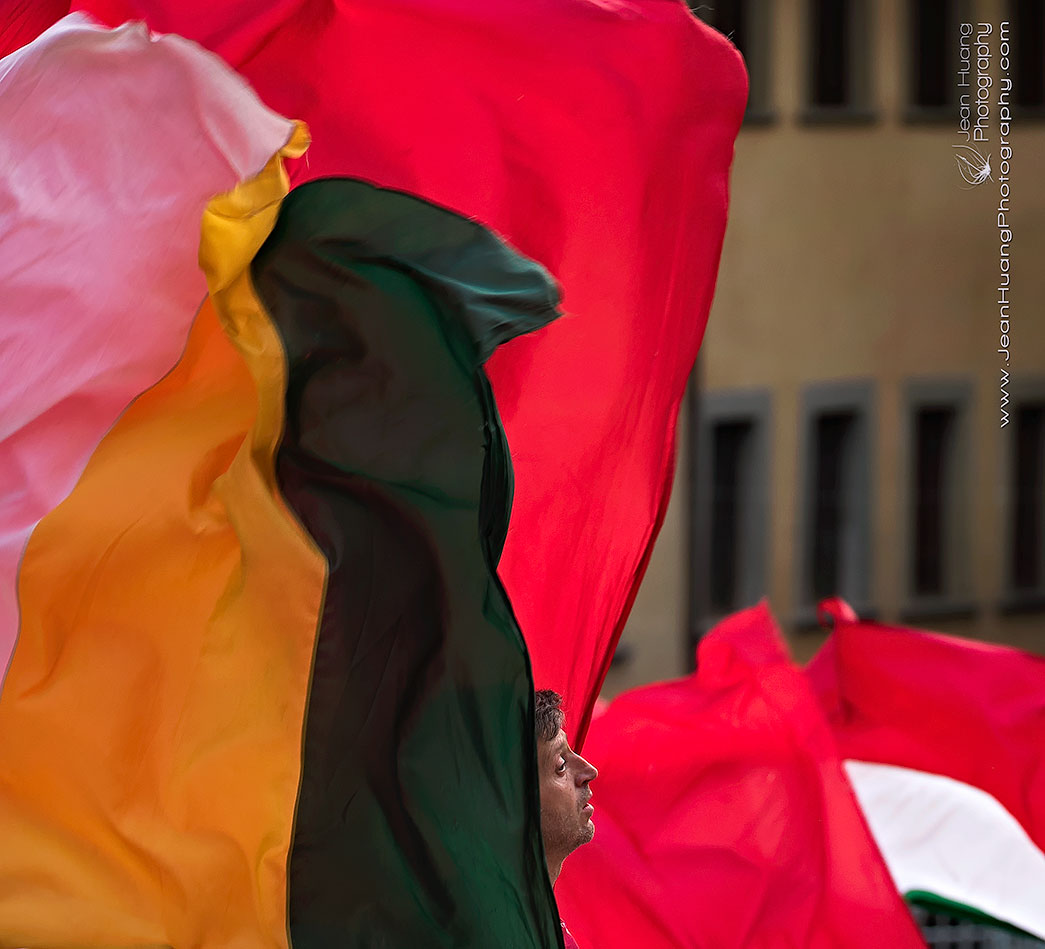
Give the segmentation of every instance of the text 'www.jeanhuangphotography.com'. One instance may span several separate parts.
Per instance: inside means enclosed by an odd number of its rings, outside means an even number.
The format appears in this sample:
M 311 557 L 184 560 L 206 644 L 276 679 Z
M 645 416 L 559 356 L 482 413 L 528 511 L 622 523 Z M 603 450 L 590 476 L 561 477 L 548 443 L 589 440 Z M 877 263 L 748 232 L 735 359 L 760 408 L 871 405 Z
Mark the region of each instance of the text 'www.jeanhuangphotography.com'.
M 1009 371 L 1013 347 L 1012 318 L 1010 311 L 1012 295 L 1010 250 L 1013 238 L 1010 220 L 1012 145 L 1010 140 L 1012 83 L 1010 58 L 1012 41 L 1010 21 L 1001 21 L 996 31 L 992 23 L 960 23 L 958 82 L 959 102 L 958 143 L 953 146 L 957 167 L 965 188 L 972 188 L 992 180 L 997 172 L 998 203 L 996 211 L 998 254 L 997 316 L 998 320 L 996 351 L 1000 361 L 999 394 L 1000 426 L 1005 427 L 1009 421 L 1008 403 Z M 991 166 L 992 144 L 996 144 L 998 163 L 996 170 Z M 995 74 L 997 78 L 997 90 L 995 94 Z

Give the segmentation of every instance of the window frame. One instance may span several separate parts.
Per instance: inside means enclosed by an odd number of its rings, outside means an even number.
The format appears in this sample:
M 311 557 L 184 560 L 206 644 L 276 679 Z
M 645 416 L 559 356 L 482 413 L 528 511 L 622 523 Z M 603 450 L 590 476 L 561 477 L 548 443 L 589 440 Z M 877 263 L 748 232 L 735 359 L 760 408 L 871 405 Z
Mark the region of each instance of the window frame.
M 1014 68 L 1010 70 L 1009 75 L 1013 82 L 1010 98 L 1013 118 L 1018 121 L 1031 121 L 1045 119 L 1045 99 L 1041 105 L 1030 106 L 1022 105 L 1018 100 L 1019 90 L 1017 86 L 1016 69 L 1017 54 L 1014 48 L 1012 54 L 1012 61 Z M 1029 31 L 1024 30 L 1024 25 L 1016 15 L 1016 0 L 1009 0 L 1005 5 L 1005 19 L 1010 25 L 1010 37 L 1025 36 Z M 1045 76 L 1040 80 L 1045 84 Z
M 856 580 L 852 589 L 834 591 L 848 602 L 862 619 L 875 618 L 871 528 L 875 506 L 873 461 L 875 457 L 874 445 L 877 438 L 876 387 L 873 379 L 854 379 L 809 384 L 801 390 L 799 402 L 798 453 L 795 529 L 796 568 L 794 572 L 794 607 L 793 624 L 798 629 L 813 629 L 819 626 L 812 564 L 814 536 L 815 486 L 812 482 L 817 460 L 813 456 L 815 426 L 821 416 L 841 412 L 851 412 L 855 417 L 855 453 L 853 484 L 848 487 L 856 514 L 852 529 L 856 532 L 855 561 L 848 570 Z
M 903 121 L 914 124 L 951 123 L 960 115 L 960 98 L 962 90 L 957 85 L 959 59 L 958 55 L 959 37 L 959 27 L 962 22 L 975 24 L 974 9 L 971 0 L 951 0 L 952 6 L 947 30 L 951 40 L 949 47 L 947 87 L 950 95 L 948 102 L 938 106 L 921 105 L 915 101 L 915 85 L 916 79 L 914 63 L 919 51 L 914 48 L 915 36 L 916 11 L 914 5 L 909 5 L 905 14 L 904 73 L 904 104 Z M 975 71 L 970 74 L 970 85 L 966 91 L 970 96 L 975 112 L 976 90 Z
M 690 581 L 697 605 L 695 634 L 698 638 L 729 613 L 758 601 L 767 594 L 770 519 L 769 514 L 771 465 L 772 395 L 768 388 L 721 390 L 699 393 L 697 435 L 690 446 L 695 495 L 691 509 L 691 534 L 697 555 L 691 557 Z M 710 604 L 710 564 L 712 533 L 711 508 L 713 489 L 713 429 L 717 424 L 739 423 L 751 424 L 750 472 L 739 530 L 738 581 L 734 607 L 724 612 L 713 611 Z
M 1035 589 L 1018 589 L 1013 586 L 1013 574 L 1011 556 L 1014 540 L 1014 508 L 1016 499 L 1013 489 L 1015 436 L 1014 417 L 1019 406 L 1028 403 L 1045 403 L 1045 375 L 1022 375 L 1009 378 L 1009 423 L 1002 431 L 1001 445 L 1003 490 L 1004 494 L 1002 539 L 1004 546 L 999 560 L 1001 564 L 1001 594 L 999 606 L 1001 614 L 1012 614 L 1045 611 L 1045 568 L 1039 587 Z M 1043 543 L 1045 543 L 1045 525 L 1043 525 Z
M 767 125 L 776 122 L 778 117 L 773 100 L 773 24 L 776 14 L 776 0 L 737 0 L 742 6 L 747 29 L 747 51 L 741 51 L 748 72 L 749 90 L 743 121 L 744 126 Z M 714 16 L 716 0 L 688 0 L 689 9 L 693 14 L 713 28 L 717 29 Z
M 879 6 L 864 0 L 848 0 L 850 7 L 848 29 L 850 49 L 848 68 L 851 90 L 850 101 L 842 105 L 821 104 L 814 101 L 815 74 L 813 4 L 818 0 L 806 0 L 804 5 L 803 44 L 801 52 L 805 65 L 803 104 L 798 119 L 806 125 L 848 125 L 873 123 L 879 119 L 873 66 L 876 59 L 875 53 L 878 21 L 875 14 Z
M 972 587 L 971 526 L 972 476 L 972 440 L 971 423 L 974 389 L 971 380 L 954 378 L 921 378 L 907 381 L 903 387 L 901 430 L 901 482 L 899 496 L 903 521 L 900 588 L 901 596 L 900 619 L 905 621 L 970 617 L 976 613 L 975 602 L 967 596 Z M 914 484 L 917 449 L 915 442 L 917 413 L 923 408 L 945 407 L 954 411 L 953 463 L 948 474 L 949 490 L 946 517 L 953 530 L 943 553 L 944 590 L 937 594 L 917 593 L 914 584 L 914 567 L 916 534 Z

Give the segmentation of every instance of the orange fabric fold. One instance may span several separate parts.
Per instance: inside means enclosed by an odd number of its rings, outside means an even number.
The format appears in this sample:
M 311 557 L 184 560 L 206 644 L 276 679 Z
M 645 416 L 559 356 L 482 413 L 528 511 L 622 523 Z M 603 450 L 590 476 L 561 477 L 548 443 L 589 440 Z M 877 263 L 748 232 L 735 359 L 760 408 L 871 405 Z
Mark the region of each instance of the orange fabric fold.
M 300 775 L 301 743 L 316 630 L 324 593 L 326 562 L 285 506 L 274 487 L 273 460 L 283 424 L 284 361 L 276 332 L 253 296 L 246 267 L 270 229 L 288 182 L 277 155 L 261 175 L 212 203 L 204 221 L 201 259 L 216 294 L 197 314 L 184 354 L 171 373 L 132 404 L 101 443 L 72 494 L 40 523 L 29 541 L 20 576 L 21 629 L 0 704 L 0 946 L 74 946 L 287 947 L 286 870 Z M 300 154 L 307 140 L 301 127 L 282 154 Z

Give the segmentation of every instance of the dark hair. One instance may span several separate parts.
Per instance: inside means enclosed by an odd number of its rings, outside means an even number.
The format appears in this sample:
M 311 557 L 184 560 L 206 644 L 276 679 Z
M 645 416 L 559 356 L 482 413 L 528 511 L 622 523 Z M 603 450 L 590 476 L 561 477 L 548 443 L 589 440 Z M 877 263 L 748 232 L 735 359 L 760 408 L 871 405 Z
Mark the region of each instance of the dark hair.
M 545 741 L 550 741 L 554 739 L 562 726 L 564 718 L 564 713 L 561 707 L 562 696 L 551 690 L 537 690 L 535 694 L 535 729 L 538 740 Z

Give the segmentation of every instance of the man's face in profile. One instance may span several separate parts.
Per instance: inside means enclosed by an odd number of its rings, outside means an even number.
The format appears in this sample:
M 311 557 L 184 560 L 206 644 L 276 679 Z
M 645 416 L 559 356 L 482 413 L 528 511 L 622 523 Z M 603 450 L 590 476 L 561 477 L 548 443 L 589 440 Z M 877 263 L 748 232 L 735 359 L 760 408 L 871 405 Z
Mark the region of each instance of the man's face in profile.
M 551 741 L 538 740 L 538 759 L 540 786 L 541 824 L 546 854 L 550 865 L 559 865 L 568 854 L 593 838 L 595 830 L 592 820 L 593 808 L 589 802 L 592 795 L 589 784 L 599 773 L 593 766 L 570 748 L 565 732 L 561 728 Z

